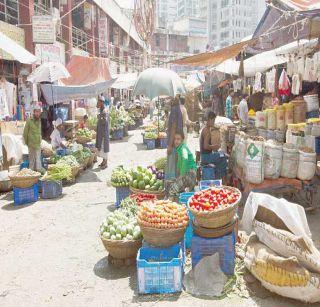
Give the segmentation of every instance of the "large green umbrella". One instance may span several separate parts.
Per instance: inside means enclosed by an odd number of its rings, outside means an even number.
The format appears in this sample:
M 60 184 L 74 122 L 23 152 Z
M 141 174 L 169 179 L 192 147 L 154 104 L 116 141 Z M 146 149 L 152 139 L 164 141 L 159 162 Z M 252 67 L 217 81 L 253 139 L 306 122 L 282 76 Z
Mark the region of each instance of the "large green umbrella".
M 171 70 L 162 68 L 148 68 L 141 73 L 138 78 L 135 84 L 133 92 L 134 96 L 143 94 L 150 99 L 164 95 L 174 97 L 178 94 L 184 95 L 186 92 L 184 85 L 178 74 Z

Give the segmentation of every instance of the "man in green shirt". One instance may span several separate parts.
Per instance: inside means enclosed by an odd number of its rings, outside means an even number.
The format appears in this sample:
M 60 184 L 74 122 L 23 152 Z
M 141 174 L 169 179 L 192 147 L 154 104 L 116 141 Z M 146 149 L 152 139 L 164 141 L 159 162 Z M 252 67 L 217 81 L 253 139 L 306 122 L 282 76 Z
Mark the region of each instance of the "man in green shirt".
M 177 167 L 178 177 L 174 181 L 171 186 L 169 190 L 169 197 L 174 200 L 178 197 L 180 193 L 187 190 L 192 191 L 196 184 L 196 165 L 194 157 L 190 150 L 184 142 L 184 136 L 183 132 L 177 132 L 174 138 L 174 142 L 177 154 Z
M 40 148 L 42 138 L 41 135 L 41 107 L 40 103 L 35 103 L 33 106 L 33 117 L 28 119 L 25 125 L 23 135 L 24 141 L 28 148 L 29 154 L 29 168 L 35 171 L 41 171 L 42 167 L 41 160 L 41 146 Z

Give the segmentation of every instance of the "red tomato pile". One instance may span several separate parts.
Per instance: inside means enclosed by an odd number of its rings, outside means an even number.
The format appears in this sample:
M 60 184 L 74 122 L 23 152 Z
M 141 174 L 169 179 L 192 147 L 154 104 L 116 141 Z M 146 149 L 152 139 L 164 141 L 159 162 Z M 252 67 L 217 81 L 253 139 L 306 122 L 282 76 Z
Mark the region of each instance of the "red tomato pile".
M 241 195 L 236 192 L 226 188 L 212 188 L 207 190 L 195 193 L 191 198 L 189 202 L 190 208 L 200 211 L 213 211 L 220 208 L 226 207 L 238 201 Z
M 133 194 L 129 197 L 131 198 L 135 200 L 136 200 L 136 201 L 139 206 L 142 202 L 147 201 L 152 201 L 157 199 L 156 196 L 156 195 L 147 194 L 143 193 L 138 193 L 140 194 Z

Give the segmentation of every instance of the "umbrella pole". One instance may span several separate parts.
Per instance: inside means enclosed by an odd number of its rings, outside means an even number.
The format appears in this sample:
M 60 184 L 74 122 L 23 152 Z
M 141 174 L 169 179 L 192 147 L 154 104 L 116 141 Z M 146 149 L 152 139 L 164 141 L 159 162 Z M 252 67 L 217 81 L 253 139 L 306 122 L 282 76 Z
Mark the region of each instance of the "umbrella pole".
M 55 107 L 54 102 L 53 88 L 53 86 L 52 81 L 51 83 L 51 90 L 52 98 L 53 110 L 53 114 L 54 112 Z
M 160 100 L 158 95 L 158 104 L 157 109 L 158 113 L 157 111 L 158 123 L 158 135 L 159 137 L 160 129 L 160 113 L 159 115 L 160 109 Z

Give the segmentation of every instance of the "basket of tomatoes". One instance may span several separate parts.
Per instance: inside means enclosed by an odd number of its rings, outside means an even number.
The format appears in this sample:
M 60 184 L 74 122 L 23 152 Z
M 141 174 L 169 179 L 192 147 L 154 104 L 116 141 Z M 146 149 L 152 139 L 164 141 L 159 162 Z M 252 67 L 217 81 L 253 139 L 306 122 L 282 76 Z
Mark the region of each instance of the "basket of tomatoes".
M 132 194 L 131 193 L 130 198 L 135 200 L 139 206 L 142 202 L 149 201 L 153 201 L 157 199 L 157 196 L 152 194 L 142 193 L 138 193 L 136 194 Z
M 186 228 L 188 226 L 189 220 L 188 214 L 185 206 L 166 200 L 158 200 L 156 201 L 143 202 L 139 209 L 138 218 L 138 222 L 145 241 L 153 246 L 160 247 L 169 247 L 179 242 L 183 239 Z
M 193 215 L 197 225 L 201 227 L 208 228 L 216 228 L 223 227 L 229 224 L 234 218 L 236 214 L 238 205 L 241 200 L 241 192 L 237 189 L 232 187 L 226 186 L 219 187 L 213 187 L 203 191 L 197 192 L 189 199 L 188 204 L 189 209 Z

